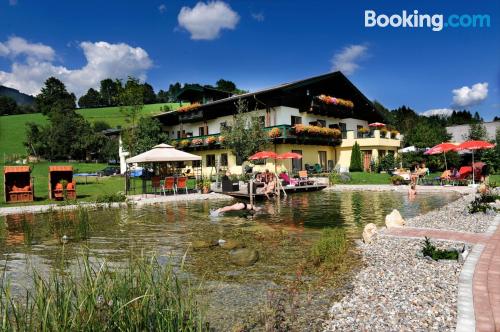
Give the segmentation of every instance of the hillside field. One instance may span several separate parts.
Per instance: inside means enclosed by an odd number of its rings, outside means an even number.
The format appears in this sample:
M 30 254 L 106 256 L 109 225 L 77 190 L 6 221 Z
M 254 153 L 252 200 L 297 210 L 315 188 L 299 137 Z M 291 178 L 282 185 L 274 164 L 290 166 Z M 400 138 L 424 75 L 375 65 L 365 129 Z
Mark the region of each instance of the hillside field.
M 32 122 L 39 124 L 43 124 L 47 123 L 47 118 L 38 112 L 33 114 L 28 114 L 4 116 L 0 116 L 0 162 L 4 162 L 4 157 L 15 154 L 27 155 L 23 143 L 25 139 L 25 123 Z M 78 109 L 77 112 L 85 117 L 89 122 L 102 121 L 107 122 L 111 127 L 124 126 L 126 125 L 124 116 L 120 111 L 119 107 L 107 107 L 103 108 L 98 108 Z M 161 103 L 157 104 L 144 105 L 142 112 L 142 116 L 151 116 L 161 113 L 160 108 L 167 104 L 172 109 L 179 107 L 179 103 Z

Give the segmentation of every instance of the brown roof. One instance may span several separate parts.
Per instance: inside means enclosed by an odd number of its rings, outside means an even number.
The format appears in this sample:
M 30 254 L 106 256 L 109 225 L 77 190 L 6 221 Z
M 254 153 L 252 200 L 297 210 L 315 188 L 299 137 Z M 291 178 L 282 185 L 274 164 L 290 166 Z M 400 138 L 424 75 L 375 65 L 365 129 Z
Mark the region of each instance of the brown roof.
M 4 173 L 10 173 L 27 172 L 31 172 L 30 166 L 4 166 Z
M 71 166 L 63 166 L 60 165 L 56 166 L 49 166 L 49 172 L 56 171 L 73 171 L 73 167 Z

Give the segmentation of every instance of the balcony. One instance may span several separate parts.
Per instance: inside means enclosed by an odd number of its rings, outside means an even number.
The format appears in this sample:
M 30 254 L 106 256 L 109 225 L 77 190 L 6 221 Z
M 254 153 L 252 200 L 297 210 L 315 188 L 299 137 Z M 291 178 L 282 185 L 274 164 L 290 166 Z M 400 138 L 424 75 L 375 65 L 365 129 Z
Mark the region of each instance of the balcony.
M 325 136 L 320 133 L 311 133 L 305 132 L 297 133 L 292 126 L 286 125 L 279 125 L 281 126 L 266 127 L 265 130 L 268 134 L 270 141 L 276 144 L 293 144 L 316 145 L 324 145 L 335 146 L 340 145 L 342 140 L 340 135 L 337 137 Z M 215 149 L 220 148 L 223 138 L 220 133 L 218 134 L 190 137 L 170 140 L 170 144 L 181 149 L 194 151 L 199 150 Z
M 352 147 L 356 141 L 360 147 L 400 147 L 402 137 L 399 133 L 395 134 L 390 132 L 382 132 L 379 130 L 375 130 L 369 133 L 362 133 L 362 135 L 358 135 L 360 134 L 353 131 L 346 131 L 346 137 L 342 140 L 341 147 Z

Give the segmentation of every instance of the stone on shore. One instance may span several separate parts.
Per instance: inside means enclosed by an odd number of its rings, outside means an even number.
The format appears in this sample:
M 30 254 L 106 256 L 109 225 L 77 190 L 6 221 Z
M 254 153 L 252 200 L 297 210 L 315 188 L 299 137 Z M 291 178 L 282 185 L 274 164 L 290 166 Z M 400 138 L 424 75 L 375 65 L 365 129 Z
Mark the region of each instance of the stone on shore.
M 387 228 L 396 227 L 401 227 L 405 225 L 405 222 L 398 210 L 394 209 L 391 213 L 387 215 L 385 219 L 385 223 Z
M 244 245 L 238 241 L 230 239 L 228 240 L 223 241 L 225 242 L 219 242 L 220 247 L 224 249 L 230 250 L 244 247 Z
M 245 267 L 250 266 L 254 264 L 258 261 L 259 257 L 259 253 L 257 250 L 244 248 L 239 248 L 241 249 L 234 249 L 230 251 L 230 261 L 234 264 L 238 266 L 242 266 Z
M 192 245 L 193 249 L 198 250 L 205 249 L 217 246 L 218 245 L 218 241 L 206 240 L 196 240 L 192 242 Z
M 364 228 L 362 236 L 363 238 L 364 243 L 366 243 L 367 244 L 372 242 L 377 233 L 377 228 L 375 224 L 371 223 L 368 223 Z

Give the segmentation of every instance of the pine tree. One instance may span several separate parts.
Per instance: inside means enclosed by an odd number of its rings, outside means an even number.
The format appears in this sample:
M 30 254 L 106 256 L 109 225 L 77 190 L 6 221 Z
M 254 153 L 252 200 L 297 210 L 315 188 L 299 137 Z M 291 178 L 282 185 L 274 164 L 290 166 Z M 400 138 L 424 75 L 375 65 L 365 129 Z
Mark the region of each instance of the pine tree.
M 351 156 L 351 160 L 349 170 L 351 172 L 360 172 L 364 169 L 362 168 L 361 153 L 360 148 L 357 142 L 355 142 L 355 143 L 352 150 Z

